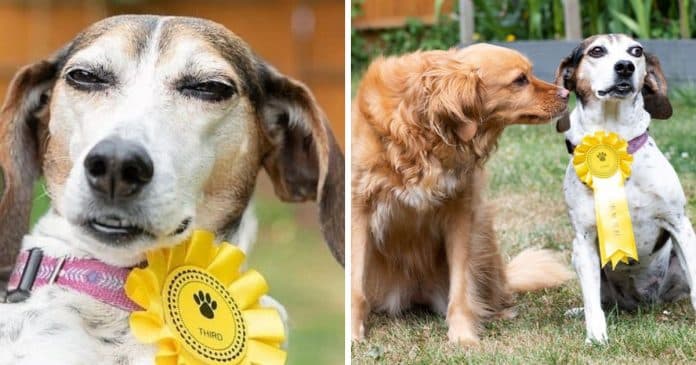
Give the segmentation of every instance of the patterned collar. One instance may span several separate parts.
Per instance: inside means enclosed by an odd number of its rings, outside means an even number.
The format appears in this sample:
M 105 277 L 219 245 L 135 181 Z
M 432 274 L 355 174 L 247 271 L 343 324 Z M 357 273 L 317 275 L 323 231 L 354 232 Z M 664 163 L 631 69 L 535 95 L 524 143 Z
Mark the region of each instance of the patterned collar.
M 34 248 L 27 251 L 23 251 L 18 255 L 15 266 L 8 284 L 7 302 L 21 302 L 29 297 L 32 289 L 47 285 L 57 285 L 69 288 L 88 295 L 99 301 L 130 312 L 142 309 L 127 297 L 124 290 L 124 285 L 131 268 L 123 268 L 110 265 L 95 259 L 71 257 L 53 257 L 45 256 L 41 249 Z
M 629 154 L 633 154 L 639 150 L 648 140 L 649 135 L 647 129 L 645 132 L 638 136 L 628 141 L 628 146 L 627 151 Z M 567 150 L 569 154 L 573 154 L 576 146 L 571 143 L 567 138 L 565 141 Z

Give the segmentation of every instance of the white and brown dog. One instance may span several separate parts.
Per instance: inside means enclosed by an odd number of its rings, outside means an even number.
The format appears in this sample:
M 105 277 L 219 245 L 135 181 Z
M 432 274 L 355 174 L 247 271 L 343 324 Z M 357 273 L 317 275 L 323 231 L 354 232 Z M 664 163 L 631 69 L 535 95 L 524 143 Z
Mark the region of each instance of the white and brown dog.
M 253 54 L 247 45 L 223 26 L 202 19 L 148 16 L 118 16 L 95 23 L 49 59 L 24 67 L 15 75 L 0 115 L 0 163 L 3 174 L 2 199 L 0 203 L 0 241 L 2 264 L 11 264 L 22 242 L 22 251 L 40 247 L 45 259 L 63 258 L 94 261 L 109 267 L 129 269 L 143 261 L 146 250 L 178 243 L 190 234 L 193 227 L 207 229 L 248 249 L 255 232 L 255 221 L 248 205 L 261 167 L 268 172 L 281 199 L 289 201 L 318 200 L 323 233 L 336 258 L 343 263 L 344 188 L 343 157 L 316 101 L 305 85 L 282 75 Z M 138 343 L 128 330 L 128 311 L 62 285 L 37 286 L 22 302 L 0 304 L 0 364 L 152 364 L 155 347 Z M 34 181 L 43 175 L 52 201 L 51 209 L 26 237 Z M 56 271 L 60 283 L 60 267 Z
M 651 118 L 666 119 L 671 116 L 672 108 L 667 96 L 667 84 L 657 57 L 643 51 L 642 45 L 624 34 L 595 35 L 583 41 L 567 58 L 563 59 L 556 73 L 556 83 L 576 93 L 579 102 L 568 119 L 561 119 L 557 125 L 558 132 L 565 132 L 569 153 L 587 135 L 602 130 L 616 133 L 629 142 L 629 153 L 633 154 L 632 173 L 624 185 L 633 226 L 639 261 L 627 265 L 620 263 L 614 271 L 608 266 L 600 268 L 593 192 L 578 178 L 571 162 L 567 168 L 564 184 L 564 192 L 571 222 L 575 232 L 572 258 L 581 285 L 588 342 L 606 342 L 608 338 L 603 308 L 617 307 L 633 311 L 642 303 L 656 303 L 673 301 L 690 295 L 692 304 L 696 304 L 696 236 L 685 210 L 686 199 L 676 173 L 655 142 L 647 133 Z

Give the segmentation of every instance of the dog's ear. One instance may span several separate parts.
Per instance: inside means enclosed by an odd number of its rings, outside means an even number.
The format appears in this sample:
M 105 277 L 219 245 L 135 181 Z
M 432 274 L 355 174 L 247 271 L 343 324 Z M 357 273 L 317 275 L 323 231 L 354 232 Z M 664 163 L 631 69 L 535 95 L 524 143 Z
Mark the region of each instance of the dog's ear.
M 28 229 L 34 183 L 41 175 L 43 156 L 48 138 L 48 105 L 50 94 L 58 72 L 58 64 L 64 52 L 60 52 L 51 58 L 23 67 L 16 73 L 9 86 L 0 114 L 0 187 L 0 267 L 13 264 L 22 239 Z
M 672 107 L 667 94 L 667 82 L 658 59 L 655 55 L 645 52 L 646 66 L 646 74 L 642 90 L 645 110 L 649 112 L 652 118 L 657 119 L 669 119 L 672 114 Z
M 572 92 L 576 91 L 576 72 L 584 53 L 584 48 L 583 43 L 574 48 L 569 55 L 562 59 L 555 73 L 555 79 L 554 83 L 557 85 L 565 88 Z
M 577 69 L 584 52 L 583 44 L 580 44 L 572 50 L 569 55 L 562 59 L 555 73 L 555 78 L 554 83 L 558 86 L 566 88 L 571 92 L 575 92 L 577 79 L 576 78 Z M 569 114 L 565 113 L 556 123 L 556 130 L 560 133 L 566 132 L 570 127 L 570 121 Z
M 464 142 L 470 141 L 476 134 L 481 118 L 485 89 L 481 80 L 475 70 L 465 71 L 453 71 L 448 68 L 443 68 L 435 66 L 424 72 L 421 78 L 421 84 L 414 86 L 419 89 L 416 95 L 417 103 L 424 103 L 421 108 L 424 113 L 424 118 L 445 142 L 452 143 L 448 135 L 452 134 Z
M 270 142 L 270 151 L 263 157 L 263 165 L 273 182 L 276 194 L 284 201 L 297 202 L 316 200 L 319 206 L 319 217 L 324 237 L 335 258 L 344 265 L 344 156 L 337 143 L 324 114 L 309 89 L 301 83 L 279 73 L 270 66 L 262 63 L 259 67 L 262 84 L 263 103 L 262 114 L 262 129 Z

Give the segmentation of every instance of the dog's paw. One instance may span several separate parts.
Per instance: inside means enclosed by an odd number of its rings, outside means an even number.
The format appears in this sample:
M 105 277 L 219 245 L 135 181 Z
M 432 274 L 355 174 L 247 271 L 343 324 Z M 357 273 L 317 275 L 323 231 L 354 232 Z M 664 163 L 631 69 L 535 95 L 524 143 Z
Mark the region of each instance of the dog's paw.
M 588 323 L 587 330 L 586 344 L 597 344 L 604 345 L 608 342 L 608 338 L 606 330 L 606 323 L 604 318 L 602 316 L 601 321 L 598 320 L 594 323 Z
M 605 325 L 603 328 L 591 328 L 593 329 L 588 328 L 587 337 L 584 342 L 589 345 L 606 345 L 609 340 L 607 334 L 607 330 Z
M 364 340 L 365 338 L 365 327 L 363 323 L 358 324 L 360 325 L 355 325 L 351 330 L 351 336 L 352 342 L 360 342 Z
M 584 316 L 584 308 L 582 307 L 577 307 L 567 310 L 563 315 L 567 318 L 572 318 L 570 319 L 579 318 L 583 318 Z
M 459 320 L 457 321 L 450 321 L 447 335 L 450 343 L 457 344 L 461 346 L 470 347 L 477 346 L 479 343 L 479 339 L 474 326 L 469 321 L 465 320 Z
M 602 334 L 596 335 L 588 335 L 585 340 L 586 345 L 605 345 L 608 343 L 608 339 L 606 333 Z
M 516 308 L 508 308 L 501 311 L 497 314 L 497 319 L 510 320 L 516 318 L 518 314 Z
M 478 346 L 480 342 L 478 336 L 472 333 L 456 333 L 449 329 L 448 332 L 448 339 L 450 343 L 456 344 L 465 347 L 474 347 Z

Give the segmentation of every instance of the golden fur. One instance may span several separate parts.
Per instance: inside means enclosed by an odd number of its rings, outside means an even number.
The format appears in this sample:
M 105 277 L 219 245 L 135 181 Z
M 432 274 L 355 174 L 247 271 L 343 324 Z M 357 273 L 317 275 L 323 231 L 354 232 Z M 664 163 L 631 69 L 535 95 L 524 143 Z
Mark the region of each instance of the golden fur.
M 403 56 L 378 59 L 367 69 L 353 104 L 352 181 L 352 330 L 354 340 L 364 338 L 364 320 L 371 310 L 397 313 L 413 305 L 421 304 L 447 316 L 449 340 L 471 345 L 478 341 L 477 328 L 481 318 L 509 315 L 514 291 L 539 289 L 558 285 L 570 278 L 570 274 L 547 250 L 526 251 L 505 267 L 494 236 L 492 210 L 481 197 L 485 184 L 483 165 L 505 126 L 516 123 L 539 124 L 555 119 L 566 110 L 567 91 L 534 77 L 528 60 L 515 51 L 482 43 L 460 50 L 419 52 Z

